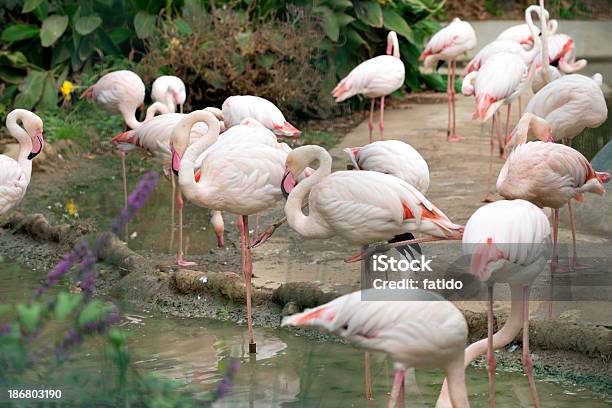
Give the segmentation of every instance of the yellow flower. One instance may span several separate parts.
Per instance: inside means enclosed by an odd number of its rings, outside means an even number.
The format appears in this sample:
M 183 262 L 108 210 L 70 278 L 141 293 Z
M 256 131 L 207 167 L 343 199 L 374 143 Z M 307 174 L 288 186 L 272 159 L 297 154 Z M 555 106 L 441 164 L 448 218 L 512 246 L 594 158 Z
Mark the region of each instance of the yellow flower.
M 71 94 L 74 88 L 73 84 L 70 81 L 64 80 L 60 89 L 60 90 L 64 98 L 64 100 L 69 101 L 71 98 Z
M 72 199 L 69 199 L 67 202 L 65 207 L 68 215 L 72 217 L 77 216 L 78 214 L 78 210 L 76 205 Z

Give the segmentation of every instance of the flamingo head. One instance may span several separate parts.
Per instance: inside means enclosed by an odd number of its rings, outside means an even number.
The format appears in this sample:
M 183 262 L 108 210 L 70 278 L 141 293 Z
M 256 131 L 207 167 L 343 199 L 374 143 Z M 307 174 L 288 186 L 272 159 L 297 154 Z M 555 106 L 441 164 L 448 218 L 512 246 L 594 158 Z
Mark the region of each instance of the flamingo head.
M 30 137 L 32 142 L 32 149 L 28 156 L 28 159 L 31 160 L 38 155 L 42 151 L 44 146 L 43 127 L 43 122 L 38 116 L 34 115 L 32 117 L 28 117 L 23 120 L 23 126 Z
M 478 243 L 474 245 L 474 249 L 471 255 L 470 264 L 470 273 L 479 278 L 483 282 L 488 280 L 499 262 L 503 260 L 503 254 L 495 245 L 492 238 L 488 237 L 485 243 Z
M 172 143 L 171 144 L 171 168 L 173 173 L 177 176 L 179 175 L 180 168 L 180 164 L 182 155 L 177 152 L 174 147 Z
M 217 238 L 217 243 L 219 248 L 224 248 L 224 224 L 221 213 L 217 211 L 212 213 L 211 221 L 215 234 Z
M 535 115 L 531 122 L 531 129 L 535 137 L 540 140 L 546 142 L 554 142 L 553 134 L 552 132 L 552 128 L 548 121 Z
M 289 122 L 285 121 L 282 125 L 276 124 L 273 127 L 273 132 L 278 136 L 288 137 L 293 138 L 297 138 L 301 135 L 301 131 L 296 128 Z

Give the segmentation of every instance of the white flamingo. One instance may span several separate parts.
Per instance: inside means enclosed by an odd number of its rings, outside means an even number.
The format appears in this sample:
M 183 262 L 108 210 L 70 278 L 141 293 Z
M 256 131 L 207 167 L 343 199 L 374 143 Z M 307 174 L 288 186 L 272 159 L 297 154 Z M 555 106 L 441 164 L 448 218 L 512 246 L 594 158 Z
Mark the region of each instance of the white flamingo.
M 167 108 L 169 113 L 174 113 L 176 110 L 176 105 L 179 105 L 179 112 L 183 114 L 183 108 L 186 98 L 185 84 L 179 77 L 173 76 L 166 75 L 156 78 L 152 85 L 151 96 L 153 101 L 163 103 Z
M 255 119 L 278 136 L 296 138 L 300 136 L 301 132 L 285 119 L 281 111 L 271 102 L 266 99 L 257 96 L 247 95 L 229 96 L 223 103 L 222 108 L 223 116 L 225 124 L 228 129 L 241 123 L 244 119 L 251 118 Z
M 360 94 L 370 98 L 371 100 L 369 124 L 369 142 L 372 143 L 373 119 L 375 103 L 375 98 L 380 97 L 381 99 L 379 128 L 380 132 L 381 140 L 384 139 L 384 102 L 385 96 L 390 94 L 402 87 L 405 77 L 405 68 L 403 63 L 400 58 L 399 44 L 397 34 L 393 31 L 389 31 L 387 38 L 387 55 L 382 55 L 366 60 L 353 69 L 348 75 L 339 82 L 332 92 L 336 102 L 341 102 L 355 95 Z
M 27 188 L 31 179 L 32 165 L 32 159 L 38 155 L 42 150 L 44 145 L 43 130 L 43 122 L 39 116 L 29 111 L 22 109 L 15 109 L 8 114 L 6 120 L 6 126 L 10 135 L 14 137 L 19 143 L 19 151 L 17 161 L 5 155 L 0 155 L 0 215 L 5 213 L 21 202 L 26 193 Z M 21 126 L 17 123 L 21 121 Z

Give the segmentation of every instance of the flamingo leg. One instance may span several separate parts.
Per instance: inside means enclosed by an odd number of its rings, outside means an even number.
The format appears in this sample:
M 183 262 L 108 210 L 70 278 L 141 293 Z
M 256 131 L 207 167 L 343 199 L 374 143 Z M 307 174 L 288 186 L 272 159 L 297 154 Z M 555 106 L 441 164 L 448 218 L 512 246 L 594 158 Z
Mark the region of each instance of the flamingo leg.
M 402 390 L 404 382 L 404 371 L 401 369 L 396 369 L 394 379 L 388 404 L 388 408 L 395 408 L 398 406 L 398 402 L 403 405 L 403 402 L 400 402 L 402 398 Z
M 364 365 L 365 387 L 365 400 L 373 400 L 372 394 L 372 390 L 371 367 L 371 356 L 369 352 L 364 352 Z
M 529 293 L 530 289 L 527 285 L 523 287 L 523 343 L 522 362 L 528 379 L 531 395 L 535 408 L 539 408 L 540 406 L 539 400 L 533 375 L 533 362 L 530 356 L 529 349 Z
M 405 408 L 405 382 L 403 377 L 400 386 L 399 404 L 399 408 Z
M 495 201 L 490 191 L 491 179 L 493 171 L 493 161 L 494 141 L 493 136 L 495 125 L 495 115 L 493 115 L 492 119 L 490 135 L 490 144 L 489 142 L 490 147 L 489 162 L 488 173 L 486 181 L 486 193 L 483 202 L 491 202 Z
M 252 263 L 250 241 L 250 236 L 248 224 L 248 215 L 239 216 L 239 218 L 237 223 L 239 228 L 241 239 L 242 261 L 243 273 L 245 281 L 246 302 L 247 310 L 247 321 L 249 345 L 249 354 L 256 354 L 256 344 L 254 341 L 251 307 L 252 288 L 251 284 L 252 272 Z
M 170 172 L 171 183 L 172 187 L 171 204 L 171 229 L 169 249 L 170 253 L 172 250 L 174 241 L 175 225 L 175 205 L 176 189 L 176 185 L 174 173 Z
M 548 315 L 548 319 L 552 319 L 552 303 L 554 292 L 554 273 L 559 272 L 563 272 L 567 270 L 559 266 L 558 259 L 558 235 L 559 213 L 559 209 L 552 209 L 552 222 L 553 226 L 552 231 L 553 244 L 551 261 L 550 274 L 550 287 L 549 296 Z
M 567 203 L 568 207 L 568 212 L 569 220 L 572 232 L 573 254 L 572 261 L 570 265 L 570 270 L 588 269 L 592 267 L 591 265 L 578 263 L 577 257 L 576 238 L 576 232 L 571 200 Z
M 183 249 L 183 211 L 184 203 L 180 189 L 178 189 L 176 196 L 177 205 L 178 211 L 179 230 L 178 241 L 177 264 L 181 266 L 192 266 L 197 264 L 195 262 L 187 261 L 183 258 L 184 254 Z
M 374 112 L 375 102 L 375 98 L 371 98 L 369 122 L 368 126 L 369 128 L 369 143 L 373 143 L 372 133 L 373 135 L 373 129 L 374 125 L 373 124 Z
M 455 89 L 456 75 L 456 62 L 454 59 L 450 64 L 452 67 L 452 72 L 450 78 L 451 83 L 449 89 L 450 93 L 451 111 L 451 132 L 448 138 L 448 142 L 458 142 L 464 140 L 464 137 L 458 136 L 456 132 L 456 116 L 455 97 L 456 93 Z
M 179 110 L 182 115 L 183 112 L 183 104 L 179 104 Z
M 488 336 L 487 341 L 487 352 L 486 359 L 488 367 L 489 387 L 489 407 L 494 408 L 495 391 L 494 384 L 494 379 L 496 364 L 496 362 L 493 350 L 493 287 L 491 284 L 488 288 L 488 300 L 487 323 L 487 332 Z
M 380 139 L 383 140 L 384 140 L 384 106 L 385 96 L 381 96 L 380 116 L 379 126 L 380 130 Z
M 447 81 L 447 97 L 448 111 L 447 134 L 447 141 L 450 141 L 451 130 L 452 114 L 451 93 L 450 88 L 451 90 L 451 66 L 449 62 L 448 64 Z
M 500 157 L 503 157 L 504 150 L 506 138 L 507 138 L 509 134 L 510 121 L 511 109 L 511 105 L 513 104 L 509 103 L 507 107 L 505 130 L 505 131 L 503 138 L 502 137 L 503 145 L 500 145 L 499 150 L 500 148 Z
M 124 208 L 128 207 L 127 181 L 126 172 L 126 153 L 122 151 L 120 151 L 120 155 L 122 164 L 122 178 L 123 186 L 124 204 Z M 128 231 L 128 224 L 126 223 L 124 229 L 125 241 L 127 244 L 129 238 Z
M 500 157 L 503 157 L 503 149 L 504 143 L 502 135 L 502 127 L 501 114 L 499 111 L 495 113 L 495 116 L 497 116 L 496 121 L 496 126 L 497 132 L 498 142 L 500 153 Z

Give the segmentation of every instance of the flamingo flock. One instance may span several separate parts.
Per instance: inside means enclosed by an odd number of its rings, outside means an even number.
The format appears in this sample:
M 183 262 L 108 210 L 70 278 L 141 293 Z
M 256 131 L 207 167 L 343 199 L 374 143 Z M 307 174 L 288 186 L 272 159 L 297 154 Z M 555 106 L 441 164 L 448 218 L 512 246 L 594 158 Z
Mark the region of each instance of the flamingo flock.
M 210 107 L 183 113 L 186 98 L 185 83 L 176 76 L 161 76 L 152 84 L 152 102 L 142 123 L 137 119 L 136 110 L 144 107 L 145 85 L 133 71 L 110 72 L 83 93 L 82 98 L 92 99 L 110 113 L 122 115 L 127 129 L 111 139 L 122 157 L 123 191 L 127 194 L 125 153 L 137 149 L 162 157 L 162 170 L 174 185 L 171 200 L 177 204 L 179 215 L 179 241 L 176 263 L 180 266 L 195 265 L 184 258 L 182 237 L 183 199 L 212 212 L 211 220 L 220 247 L 224 246 L 224 212 L 237 216 L 245 292 L 249 353 L 256 353 L 252 314 L 252 248 L 268 241 L 281 222 L 252 239 L 248 217 L 283 205 L 287 225 L 303 239 L 340 239 L 360 250 L 346 258 L 347 262 L 363 261 L 367 276 L 372 245 L 398 249 L 407 259 L 422 251 L 421 245 L 436 241 L 461 240 L 463 252 L 469 259 L 468 271 L 488 289 L 487 337 L 468 346 L 467 322 L 458 308 L 440 296 L 424 290 L 384 292 L 385 301 L 363 300 L 376 288 L 348 294 L 320 306 L 283 318 L 282 326 L 313 326 L 342 337 L 367 352 L 385 352 L 394 363 L 395 375 L 388 407 L 404 406 L 404 370 L 413 367 L 441 368 L 446 377 L 436 407 L 469 407 L 464 368 L 478 356 L 486 355 L 489 379 L 489 407 L 495 403 L 495 350 L 507 345 L 523 330 L 523 363 L 534 406 L 540 406 L 529 348 L 529 288 L 550 262 L 551 273 L 561 270 L 557 257 L 559 208 L 568 205 L 573 244 L 572 270 L 588 267 L 577 261 L 575 225 L 570 201 L 583 201 L 586 193 L 603 194 L 611 175 L 594 170 L 586 158 L 571 146 L 571 140 L 588 127 L 598 127 L 608 118 L 600 74 L 590 77 L 574 73 L 587 65 L 585 60 L 576 61 L 575 43 L 568 35 L 557 33 L 559 23 L 550 19 L 542 0 L 525 10 L 525 23 L 509 28 L 482 49 L 468 62 L 461 94 L 475 97 L 474 120 L 491 121 L 489 179 L 492 175 L 494 131 L 505 163 L 497 178 L 496 191 L 503 199 L 496 201 L 491 192 L 463 226 L 454 222 L 425 196 L 431 184 L 429 166 L 421 154 L 406 142 L 384 139 L 384 98 L 402 87 L 406 76 L 396 32 L 388 32 L 386 53 L 359 64 L 331 92 L 337 103 L 359 94 L 371 99 L 368 144 L 345 149 L 350 169 L 332 172 L 332 156 L 322 146 L 308 145 L 294 148 L 278 139 L 295 140 L 301 133 L 270 100 L 251 95 L 229 96 L 220 108 Z M 0 154 L 0 214 L 6 213 L 23 199 L 31 177 L 33 158 L 43 150 L 43 119 L 28 111 L 17 108 L 6 117 L 7 131 L 20 142 L 17 161 Z M 476 47 L 476 34 L 469 23 L 456 18 L 432 37 L 421 56 L 426 69 L 438 68 L 447 61 L 448 143 L 465 139 L 457 134 L 455 115 L 455 85 L 457 58 Z M 493 288 L 496 283 L 510 285 L 511 311 L 508 320 L 496 334 L 493 330 Z M 536 91 L 511 132 L 511 107 L 531 86 Z M 375 98 L 380 98 L 380 141 L 373 140 Z M 366 398 L 372 398 L 369 359 L 366 352 Z M 505 104 L 507 109 L 504 131 L 499 113 Z M 543 207 L 553 209 L 550 223 Z M 540 29 L 533 23 L 533 13 L 538 14 Z

